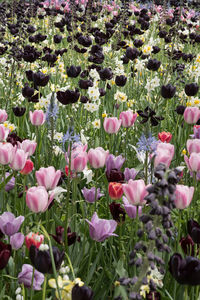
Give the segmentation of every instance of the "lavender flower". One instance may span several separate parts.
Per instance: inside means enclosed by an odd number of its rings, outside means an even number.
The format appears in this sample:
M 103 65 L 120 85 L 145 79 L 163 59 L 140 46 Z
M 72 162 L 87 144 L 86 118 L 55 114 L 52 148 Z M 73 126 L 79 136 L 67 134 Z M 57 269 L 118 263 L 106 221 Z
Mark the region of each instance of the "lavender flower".
M 97 241 L 100 242 L 104 241 L 107 238 L 111 236 L 117 236 L 117 235 L 113 233 L 115 231 L 117 226 L 117 222 L 113 220 L 109 220 L 103 219 L 98 218 L 98 216 L 96 212 L 95 212 L 92 217 L 91 222 L 87 220 L 86 221 L 88 222 L 89 226 L 90 235 L 92 239 Z
M 138 211 L 138 215 L 141 215 L 142 211 L 142 207 L 141 206 L 137 206 L 130 204 L 130 202 L 125 198 L 127 197 L 123 197 L 123 201 L 125 210 L 128 215 L 131 219 L 134 218 L 136 218 L 137 214 L 137 209 Z
M 131 168 L 125 168 L 124 174 L 126 182 L 127 180 L 128 182 L 131 178 L 133 181 L 138 173 L 138 171 L 137 171 L 133 168 L 129 169 Z
M 95 197 L 96 195 L 96 200 L 97 200 L 101 197 L 105 195 L 101 193 L 100 192 L 100 188 L 97 189 L 97 193 L 96 190 L 96 188 L 94 187 L 90 188 L 92 189 L 87 189 L 85 186 L 83 190 L 82 188 L 82 192 L 84 197 L 86 201 L 90 203 L 94 203 L 95 201 Z
M 115 156 L 112 154 L 111 154 L 107 157 L 106 162 L 106 172 L 111 173 L 109 172 L 113 169 L 120 170 L 125 160 L 125 158 L 123 158 L 120 154 L 119 156 Z
M 12 249 L 17 250 L 21 248 L 24 242 L 24 235 L 21 233 L 16 233 L 10 237 L 10 243 L 12 247 Z
M 30 288 L 31 288 L 32 279 L 33 273 L 33 268 L 32 266 L 28 264 L 24 264 L 22 267 L 22 271 L 18 274 L 18 281 L 20 284 L 24 284 L 25 287 Z M 34 270 L 33 288 L 35 290 L 41 290 L 41 285 L 43 284 L 44 280 L 44 275 L 38 271 L 36 270 Z
M 15 217 L 12 213 L 8 212 L 4 212 L 0 217 L 0 230 L 6 235 L 11 236 L 17 232 L 18 232 L 19 229 L 24 220 L 24 216 L 20 216 L 16 218 Z

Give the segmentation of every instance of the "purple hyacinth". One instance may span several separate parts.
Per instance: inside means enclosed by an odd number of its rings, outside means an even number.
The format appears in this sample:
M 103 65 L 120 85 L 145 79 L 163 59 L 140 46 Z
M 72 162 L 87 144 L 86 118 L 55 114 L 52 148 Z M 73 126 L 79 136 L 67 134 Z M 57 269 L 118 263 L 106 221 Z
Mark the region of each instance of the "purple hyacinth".
M 127 201 L 126 197 L 123 197 L 124 208 L 127 214 L 131 219 L 136 218 L 137 212 L 137 208 L 138 210 L 138 215 L 141 215 L 142 213 L 142 208 L 141 206 L 137 206 L 130 204 L 128 200 Z
M 105 240 L 107 238 L 111 236 L 117 236 L 117 235 L 113 233 L 116 229 L 117 225 L 117 222 L 113 220 L 100 219 L 97 214 L 96 212 L 95 212 L 92 217 L 91 222 L 87 220 L 86 221 L 88 222 L 89 226 L 89 230 L 91 238 L 96 241 L 101 242 Z
M 19 231 L 19 229 L 24 220 L 24 216 L 20 216 L 16 218 L 15 217 L 11 212 L 5 212 L 1 215 L 0 216 L 0 230 L 6 235 L 11 236 Z
M 95 197 L 96 195 L 96 200 L 97 200 L 103 196 L 105 195 L 100 192 L 100 188 L 97 188 L 97 194 L 96 192 L 96 188 L 94 187 L 90 188 L 92 189 L 87 189 L 85 186 L 82 190 L 82 193 L 86 201 L 90 203 L 94 203 L 95 201 Z
M 138 173 L 138 171 L 137 171 L 133 168 L 129 169 L 131 168 L 125 168 L 124 174 L 126 182 L 127 180 L 128 182 L 131 178 L 133 181 Z
M 22 267 L 22 271 L 18 274 L 18 281 L 20 284 L 24 284 L 25 287 L 30 288 L 31 288 L 32 282 L 33 270 L 33 266 L 32 266 L 28 264 L 24 264 Z M 36 270 L 34 270 L 33 288 L 35 290 L 41 290 L 41 285 L 43 284 L 44 280 L 44 275 L 40 272 Z
M 123 158 L 120 154 L 119 156 L 115 156 L 112 154 L 108 155 L 108 156 L 106 160 L 106 172 L 111 173 L 109 172 L 113 169 L 120 170 L 125 160 L 125 158 Z

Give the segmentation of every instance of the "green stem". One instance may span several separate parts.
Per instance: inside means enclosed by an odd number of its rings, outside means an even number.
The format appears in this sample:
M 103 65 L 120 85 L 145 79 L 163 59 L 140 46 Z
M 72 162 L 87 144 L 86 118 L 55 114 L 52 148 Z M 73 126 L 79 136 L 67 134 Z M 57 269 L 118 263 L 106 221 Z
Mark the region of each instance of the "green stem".
M 33 295 L 34 291 L 33 288 L 33 284 L 34 278 L 35 268 L 33 267 L 32 279 L 31 284 L 31 291 L 30 300 L 32 300 Z
M 43 288 L 42 295 L 42 300 L 45 300 L 46 296 L 46 289 L 47 279 L 47 275 L 45 275 L 44 280 Z

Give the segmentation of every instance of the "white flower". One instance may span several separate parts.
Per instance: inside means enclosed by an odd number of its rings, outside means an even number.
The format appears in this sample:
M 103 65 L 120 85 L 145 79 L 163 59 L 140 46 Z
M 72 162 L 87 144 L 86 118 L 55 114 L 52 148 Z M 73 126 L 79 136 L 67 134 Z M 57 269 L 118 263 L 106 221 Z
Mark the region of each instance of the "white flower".
M 95 101 L 99 99 L 100 95 L 99 89 L 94 86 L 95 87 L 89 87 L 88 90 L 88 94 L 91 99 Z
M 101 126 L 100 122 L 100 119 L 95 119 L 92 123 L 93 127 L 99 129 L 100 129 L 100 124 Z
M 100 78 L 99 74 L 96 69 L 91 69 L 89 73 L 89 76 L 94 79 L 97 80 L 101 79 Z
M 83 170 L 84 178 L 85 179 L 87 179 L 87 183 L 86 181 L 87 184 L 91 182 L 92 181 L 93 173 L 91 169 L 90 171 L 87 167 Z
M 22 291 L 21 287 L 18 287 L 15 292 L 16 295 L 21 293 L 21 289 Z
M 41 251 L 45 251 L 49 250 L 49 246 L 46 244 L 41 244 L 39 247 L 40 252 Z
M 114 96 L 114 99 L 118 101 L 119 102 L 126 102 L 127 98 L 126 94 L 119 91 L 117 91 Z
M 85 109 L 90 112 L 94 112 L 99 110 L 99 105 L 94 103 L 88 103 L 84 104 Z

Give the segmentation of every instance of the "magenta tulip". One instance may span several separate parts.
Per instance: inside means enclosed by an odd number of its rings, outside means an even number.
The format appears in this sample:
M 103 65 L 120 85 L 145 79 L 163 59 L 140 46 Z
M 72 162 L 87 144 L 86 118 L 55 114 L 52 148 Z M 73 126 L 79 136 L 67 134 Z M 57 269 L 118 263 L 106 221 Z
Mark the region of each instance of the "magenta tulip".
M 12 160 L 15 153 L 16 149 L 17 148 L 13 147 L 11 143 L 4 143 L 6 144 L 0 143 L 0 164 L 4 165 L 9 164 Z
M 6 140 L 8 135 L 10 131 L 7 127 L 6 129 L 3 125 L 0 125 L 0 141 L 5 141 Z
M 189 158 L 185 155 L 184 158 L 186 164 L 189 170 L 193 172 L 199 172 L 200 170 L 200 153 L 196 153 L 195 152 L 191 153 L 191 154 Z
M 130 204 L 137 205 L 141 205 L 145 204 L 146 200 L 145 202 L 144 197 L 148 194 L 145 184 L 143 180 L 134 180 L 130 179 L 128 182 L 128 184 L 124 184 L 122 185 L 123 191 Z
M 117 235 L 113 233 L 116 229 L 117 225 L 117 222 L 113 220 L 100 219 L 97 214 L 96 212 L 95 212 L 92 217 L 91 222 L 89 220 L 85 220 L 88 222 L 89 226 L 90 235 L 92 239 L 97 241 L 100 242 L 104 241 L 107 238 L 111 236 L 117 236 Z
M 0 109 L 0 123 L 4 123 L 7 119 L 8 116 L 5 110 Z
M 190 187 L 182 185 L 176 185 L 175 198 L 174 202 L 176 207 L 176 208 L 181 209 L 187 208 L 190 204 L 192 200 L 194 192 L 194 187 Z
M 157 167 L 159 163 L 162 163 L 166 165 L 166 167 L 169 167 L 171 162 L 174 155 L 174 145 L 173 145 L 169 143 L 158 143 L 156 151 L 156 154 L 154 162 L 154 167 Z
M 184 112 L 184 118 L 185 122 L 189 124 L 193 124 L 197 123 L 198 119 L 199 121 L 200 115 L 200 111 L 198 107 L 187 107 Z
M 33 187 L 29 188 L 26 194 L 26 203 L 29 209 L 35 213 L 42 212 L 46 211 L 48 207 L 53 200 L 54 195 L 53 192 L 49 198 L 48 199 L 48 194 L 45 188 L 46 187 L 40 186 L 36 187 Z
M 109 150 L 105 151 L 102 147 L 98 147 L 94 149 L 92 147 L 88 152 L 88 159 L 91 166 L 96 169 L 104 166 L 107 158 L 109 154 Z
M 34 112 L 30 111 L 29 114 L 30 120 L 32 124 L 33 125 L 37 126 L 42 125 L 45 121 L 45 115 L 43 111 L 41 110 L 35 110 Z
M 119 118 L 121 121 L 122 119 L 122 126 L 126 128 L 133 126 L 134 122 L 135 122 L 137 117 L 137 113 L 134 114 L 131 110 L 126 111 L 122 112 L 121 111 Z
M 57 185 L 61 176 L 61 171 L 59 170 L 56 171 L 54 167 L 52 166 L 51 166 L 47 168 L 40 168 L 35 174 L 37 182 L 39 186 L 42 186 L 46 188 L 46 190 L 54 190 Z
M 122 122 L 122 120 L 118 120 L 116 117 L 112 117 L 108 118 L 106 117 L 104 120 L 104 121 L 103 125 L 106 132 L 110 134 L 117 133 L 119 130 L 121 126 Z
M 200 153 L 200 139 L 190 139 L 188 140 L 187 141 L 187 150 L 189 153 L 190 154 L 194 152 L 196 153 Z
M 18 171 L 23 169 L 26 163 L 28 157 L 28 153 L 25 153 L 24 150 L 20 149 L 17 149 L 15 153 L 14 154 L 14 155 L 10 164 L 10 166 L 13 170 L 17 170 Z

